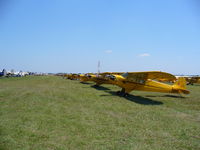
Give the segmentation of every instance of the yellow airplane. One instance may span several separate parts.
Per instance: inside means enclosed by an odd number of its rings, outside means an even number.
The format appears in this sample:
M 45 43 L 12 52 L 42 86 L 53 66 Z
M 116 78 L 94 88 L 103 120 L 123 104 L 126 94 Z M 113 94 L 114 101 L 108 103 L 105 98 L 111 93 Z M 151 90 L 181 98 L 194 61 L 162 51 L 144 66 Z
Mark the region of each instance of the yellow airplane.
M 187 82 L 187 85 L 193 85 L 195 83 L 200 83 L 200 77 L 199 76 L 195 76 L 193 77 L 185 77 Z
M 106 77 L 114 74 L 115 75 L 120 75 L 125 73 L 123 72 L 103 72 L 105 73 L 90 74 L 88 74 L 86 75 L 88 79 L 85 80 L 90 81 L 92 81 L 96 83 L 95 87 L 96 86 L 99 86 L 103 84 L 113 84 L 113 82 L 108 78 Z
M 190 91 L 186 90 L 185 84 L 186 86 L 186 82 L 185 78 L 180 78 L 172 85 L 167 84 L 159 82 L 158 80 L 167 79 L 168 81 L 172 81 L 176 80 L 176 77 L 168 73 L 157 71 L 151 71 L 147 72 L 129 72 L 119 75 L 111 75 L 107 76 L 112 84 L 116 85 L 122 88 L 122 90 L 117 92 L 119 95 L 123 96 L 127 96 L 131 91 L 136 90 L 142 91 L 159 92 L 168 93 L 189 94 L 189 92 Z
M 183 77 L 186 79 L 187 85 L 193 85 L 195 83 L 200 83 L 200 76 L 176 76 L 176 78 Z
M 81 82 L 85 82 L 89 81 L 87 75 L 85 74 L 79 74 L 77 77 Z
M 91 73 L 87 73 L 85 74 L 81 74 L 77 75 L 77 78 L 82 82 L 92 81 L 92 77 L 96 75 L 93 74 Z
M 66 77 L 68 79 L 72 80 L 76 80 L 78 78 L 78 74 L 72 73 L 68 74 L 65 74 L 64 77 Z
M 67 78 L 68 79 L 69 74 L 65 74 L 64 73 L 63 78 Z
M 82 75 L 84 74 L 79 75 L 79 78 L 81 82 L 83 82 L 92 81 L 96 83 L 95 87 L 96 86 L 98 86 L 102 84 L 111 84 L 111 81 L 103 76 L 104 75 L 99 74 L 95 74 L 87 73 L 89 74 L 86 74 Z

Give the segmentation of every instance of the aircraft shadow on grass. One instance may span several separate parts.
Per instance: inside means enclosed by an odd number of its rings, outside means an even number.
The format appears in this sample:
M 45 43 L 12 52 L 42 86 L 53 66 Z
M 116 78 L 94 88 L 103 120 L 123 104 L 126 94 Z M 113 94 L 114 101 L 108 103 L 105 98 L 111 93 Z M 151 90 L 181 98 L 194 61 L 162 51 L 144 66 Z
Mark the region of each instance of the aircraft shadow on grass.
M 81 82 L 79 83 L 89 85 L 94 83 L 83 82 Z
M 101 86 L 92 85 L 91 87 L 96 89 L 97 90 L 103 90 L 107 91 L 111 89 Z
M 156 95 L 158 96 L 150 95 L 146 95 L 146 97 L 165 97 L 178 98 L 187 98 L 179 95 Z
M 160 105 L 164 103 L 157 101 L 147 98 L 140 96 L 129 95 L 125 97 L 123 97 L 123 98 L 129 101 L 134 102 L 139 104 L 148 105 Z M 116 92 L 112 91 L 108 88 L 101 86 L 90 86 L 98 90 L 103 90 L 111 95 L 102 95 L 100 96 L 109 96 L 113 95 L 115 96 L 119 96 Z
M 200 84 L 195 84 L 192 86 L 200 86 Z

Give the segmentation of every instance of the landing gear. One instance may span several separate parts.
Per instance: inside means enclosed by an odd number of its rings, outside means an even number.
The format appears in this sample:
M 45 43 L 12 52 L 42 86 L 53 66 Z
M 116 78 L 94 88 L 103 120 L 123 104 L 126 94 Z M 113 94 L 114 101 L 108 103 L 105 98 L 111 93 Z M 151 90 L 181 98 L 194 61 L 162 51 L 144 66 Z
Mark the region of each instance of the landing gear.
M 117 91 L 116 94 L 120 96 L 125 97 L 129 95 L 130 94 L 126 93 L 124 88 L 123 87 L 121 91 Z

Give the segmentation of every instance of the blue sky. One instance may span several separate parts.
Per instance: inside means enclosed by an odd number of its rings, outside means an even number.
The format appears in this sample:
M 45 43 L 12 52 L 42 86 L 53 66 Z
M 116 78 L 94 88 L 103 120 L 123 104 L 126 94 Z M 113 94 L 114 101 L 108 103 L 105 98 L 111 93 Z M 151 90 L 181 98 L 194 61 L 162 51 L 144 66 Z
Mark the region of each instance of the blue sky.
M 13 69 L 18 70 L 44 72 L 97 72 L 97 65 L 99 60 L 101 63 L 101 71 L 146 71 L 155 70 L 164 71 L 175 74 L 200 74 L 200 3 L 196 0 L 114 0 L 0 0 L 0 69 L 6 68 L 8 70 Z

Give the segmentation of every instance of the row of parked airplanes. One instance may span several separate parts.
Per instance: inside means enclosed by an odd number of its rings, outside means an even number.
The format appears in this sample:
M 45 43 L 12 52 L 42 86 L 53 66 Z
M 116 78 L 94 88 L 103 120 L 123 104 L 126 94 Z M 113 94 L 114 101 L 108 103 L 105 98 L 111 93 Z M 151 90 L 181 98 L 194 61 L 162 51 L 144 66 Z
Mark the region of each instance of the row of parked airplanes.
M 145 91 L 153 92 L 172 93 L 183 94 L 187 94 L 191 93 L 186 89 L 186 84 L 189 84 L 200 83 L 200 78 L 199 76 L 189 77 L 184 76 L 186 77 L 181 76 L 177 77 L 169 73 L 158 71 L 147 71 L 145 72 L 111 72 L 97 73 L 77 74 L 64 74 L 63 76 L 68 79 L 75 80 L 79 80 L 84 83 L 85 82 L 92 81 L 96 83 L 95 87 L 96 86 L 99 86 L 103 84 L 110 84 L 118 86 L 123 89 L 120 90 L 122 91 L 118 91 L 117 94 L 121 96 L 127 96 L 130 92 L 134 90 Z

